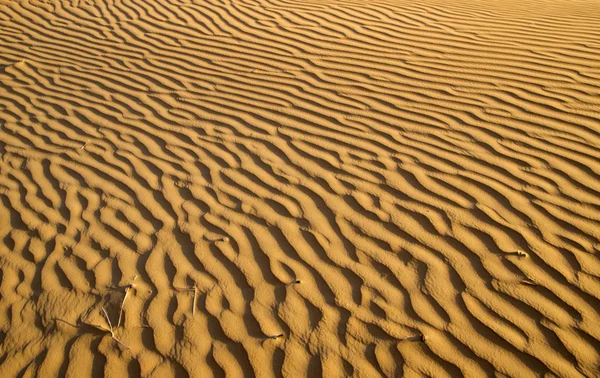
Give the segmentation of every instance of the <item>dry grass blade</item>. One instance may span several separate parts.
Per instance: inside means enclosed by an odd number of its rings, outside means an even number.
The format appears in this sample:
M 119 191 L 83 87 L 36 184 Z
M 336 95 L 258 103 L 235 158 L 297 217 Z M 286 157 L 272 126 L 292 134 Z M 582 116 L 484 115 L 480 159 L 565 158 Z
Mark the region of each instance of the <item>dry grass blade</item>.
M 112 332 L 110 330 L 98 325 L 91 323 L 83 321 L 82 320 L 81 324 L 91 327 L 103 332 L 108 332 L 108 333 Z
M 537 286 L 538 284 L 532 280 L 528 279 L 525 279 L 518 281 L 522 284 L 530 286 Z
M 86 149 L 84 148 L 88 145 L 89 141 L 90 140 L 86 141 L 86 143 L 82 145 L 82 146 L 77 149 L 80 150 Z
M 194 290 L 193 286 L 192 288 L 185 288 L 177 287 L 173 287 L 175 290 L 179 291 L 183 291 L 183 292 L 188 291 L 192 291 Z
M 130 349 L 130 347 L 129 347 L 123 343 L 115 336 L 112 324 L 110 320 L 107 312 L 105 308 L 103 307 L 102 306 L 102 310 L 107 322 L 109 326 L 109 330 L 108 331 L 111 335 L 112 339 L 116 341 L 117 343 L 121 345 L 127 349 Z
M 506 258 L 513 256 L 517 256 L 519 258 L 523 258 L 528 257 L 528 254 L 525 252 L 520 250 L 516 250 L 518 251 L 512 252 L 499 253 L 498 255 L 502 256 Z
M 194 317 L 196 311 L 198 295 L 198 287 L 196 282 L 193 283 L 195 284 L 191 287 L 187 288 L 173 287 L 175 290 L 184 292 L 189 291 L 187 292 L 192 291 L 194 292 L 193 298 L 192 309 L 192 314 Z
M 122 320 L 122 316 L 124 309 L 124 305 L 130 291 L 135 287 L 135 283 L 130 283 L 125 289 L 125 293 L 122 301 L 120 307 L 119 317 L 118 319 L 117 328 L 119 328 Z M 134 276 L 133 281 L 137 280 L 138 275 Z
M 103 307 L 102 306 L 102 311 L 109 326 L 110 332 L 114 337 L 114 334 L 112 324 L 110 320 L 107 312 L 105 308 Z
M 125 293 L 122 301 L 120 307 L 119 316 L 117 326 L 117 328 L 119 328 L 122 320 L 122 316 L 124 308 L 124 305 L 129 293 L 129 292 L 132 288 L 132 286 L 130 286 L 125 289 Z
M 196 283 L 195 282 L 193 288 L 194 292 L 193 303 L 192 314 L 194 318 L 195 314 L 195 313 L 197 305 L 197 300 L 198 288 Z
M 412 341 L 421 342 L 425 342 L 426 338 L 424 334 L 420 334 L 418 335 L 411 336 L 398 340 L 401 341 Z

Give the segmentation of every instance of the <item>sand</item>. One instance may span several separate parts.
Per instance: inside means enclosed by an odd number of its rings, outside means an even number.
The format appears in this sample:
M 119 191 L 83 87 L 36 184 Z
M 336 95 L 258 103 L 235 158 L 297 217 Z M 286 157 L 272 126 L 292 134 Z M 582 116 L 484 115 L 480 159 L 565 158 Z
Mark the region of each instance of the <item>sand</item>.
M 438 377 L 598 377 L 600 373 L 600 2 L 593 0 L 421 1 L 253 0 L 0 0 L 0 377 Z

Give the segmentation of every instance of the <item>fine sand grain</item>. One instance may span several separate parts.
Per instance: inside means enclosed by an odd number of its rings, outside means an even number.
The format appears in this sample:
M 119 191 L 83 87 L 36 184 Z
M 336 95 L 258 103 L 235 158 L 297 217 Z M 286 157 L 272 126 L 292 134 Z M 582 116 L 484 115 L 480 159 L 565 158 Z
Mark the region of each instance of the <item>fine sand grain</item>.
M 348 377 L 598 377 L 600 370 L 600 4 L 597 0 L 378 0 L 0 0 L 0 377 Z

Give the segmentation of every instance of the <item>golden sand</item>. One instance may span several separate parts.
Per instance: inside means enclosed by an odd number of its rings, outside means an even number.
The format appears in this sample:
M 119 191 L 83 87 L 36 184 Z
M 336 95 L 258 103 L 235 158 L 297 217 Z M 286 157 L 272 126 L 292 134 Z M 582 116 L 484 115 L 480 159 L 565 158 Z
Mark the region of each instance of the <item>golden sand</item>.
M 598 377 L 600 367 L 600 2 L 591 0 L 423 1 L 251 0 L 0 0 L 0 377 L 382 377 Z

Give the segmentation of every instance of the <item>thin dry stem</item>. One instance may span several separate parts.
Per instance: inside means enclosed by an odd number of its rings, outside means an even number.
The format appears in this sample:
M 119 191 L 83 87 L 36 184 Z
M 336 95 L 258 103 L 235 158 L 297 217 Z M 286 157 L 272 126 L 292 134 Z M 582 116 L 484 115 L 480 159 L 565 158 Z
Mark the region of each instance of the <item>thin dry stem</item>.
M 518 281 L 522 284 L 528 285 L 531 286 L 537 286 L 538 284 L 532 280 L 528 279 L 523 279 L 525 280 Z
M 194 292 L 193 303 L 192 314 L 194 318 L 195 314 L 195 313 L 197 305 L 197 300 L 198 288 L 196 283 L 195 282 L 193 288 Z
M 175 290 L 180 291 L 193 291 L 194 289 L 193 287 L 189 288 L 186 288 L 174 287 Z
M 124 308 L 124 305 L 130 291 L 133 287 L 133 284 L 132 284 L 125 289 L 125 294 L 121 303 L 120 308 L 119 316 L 117 326 L 117 328 L 119 328 L 122 320 L 122 316 Z
M 417 335 L 411 336 L 401 339 L 399 340 L 401 341 L 419 341 L 424 342 L 425 340 L 425 336 L 424 334 L 421 334 Z
M 91 327 L 92 327 L 101 331 L 104 332 L 110 333 L 111 331 L 101 326 L 91 323 L 83 321 L 80 323 Z
M 112 324 L 107 313 L 106 309 L 103 307 L 102 306 L 102 310 L 105 317 L 109 326 L 110 332 L 113 336 L 114 338 L 114 334 Z
M 125 294 L 122 301 L 120 308 L 119 316 L 117 325 L 117 329 L 120 326 L 124 309 L 124 305 L 127 298 L 131 289 L 132 289 L 136 286 L 133 282 L 131 283 L 125 287 Z M 132 281 L 135 281 L 137 279 L 138 275 L 135 275 Z
M 506 257 L 506 258 L 510 256 L 516 256 L 520 258 L 524 258 L 529 256 L 528 255 L 526 252 L 519 250 L 518 250 L 514 252 L 508 252 L 500 253 L 499 255 Z
M 113 334 L 112 337 L 117 343 L 121 345 L 127 349 L 131 349 L 131 348 L 123 343 L 119 340 L 118 340 Z
M 194 293 L 192 307 L 192 315 L 194 316 L 196 311 L 198 295 L 198 288 L 197 283 L 194 282 L 194 284 L 192 287 L 186 288 L 174 287 L 175 290 L 180 291 L 193 291 Z
M 109 332 L 113 340 L 114 340 L 119 344 L 128 349 L 130 349 L 130 347 L 129 347 L 123 343 L 115 336 L 111 321 L 110 320 L 107 312 L 105 308 L 103 307 L 102 306 L 102 310 L 107 322 L 109 326 L 109 330 L 105 330 L 103 331 Z M 100 328 L 96 326 L 96 328 Z

